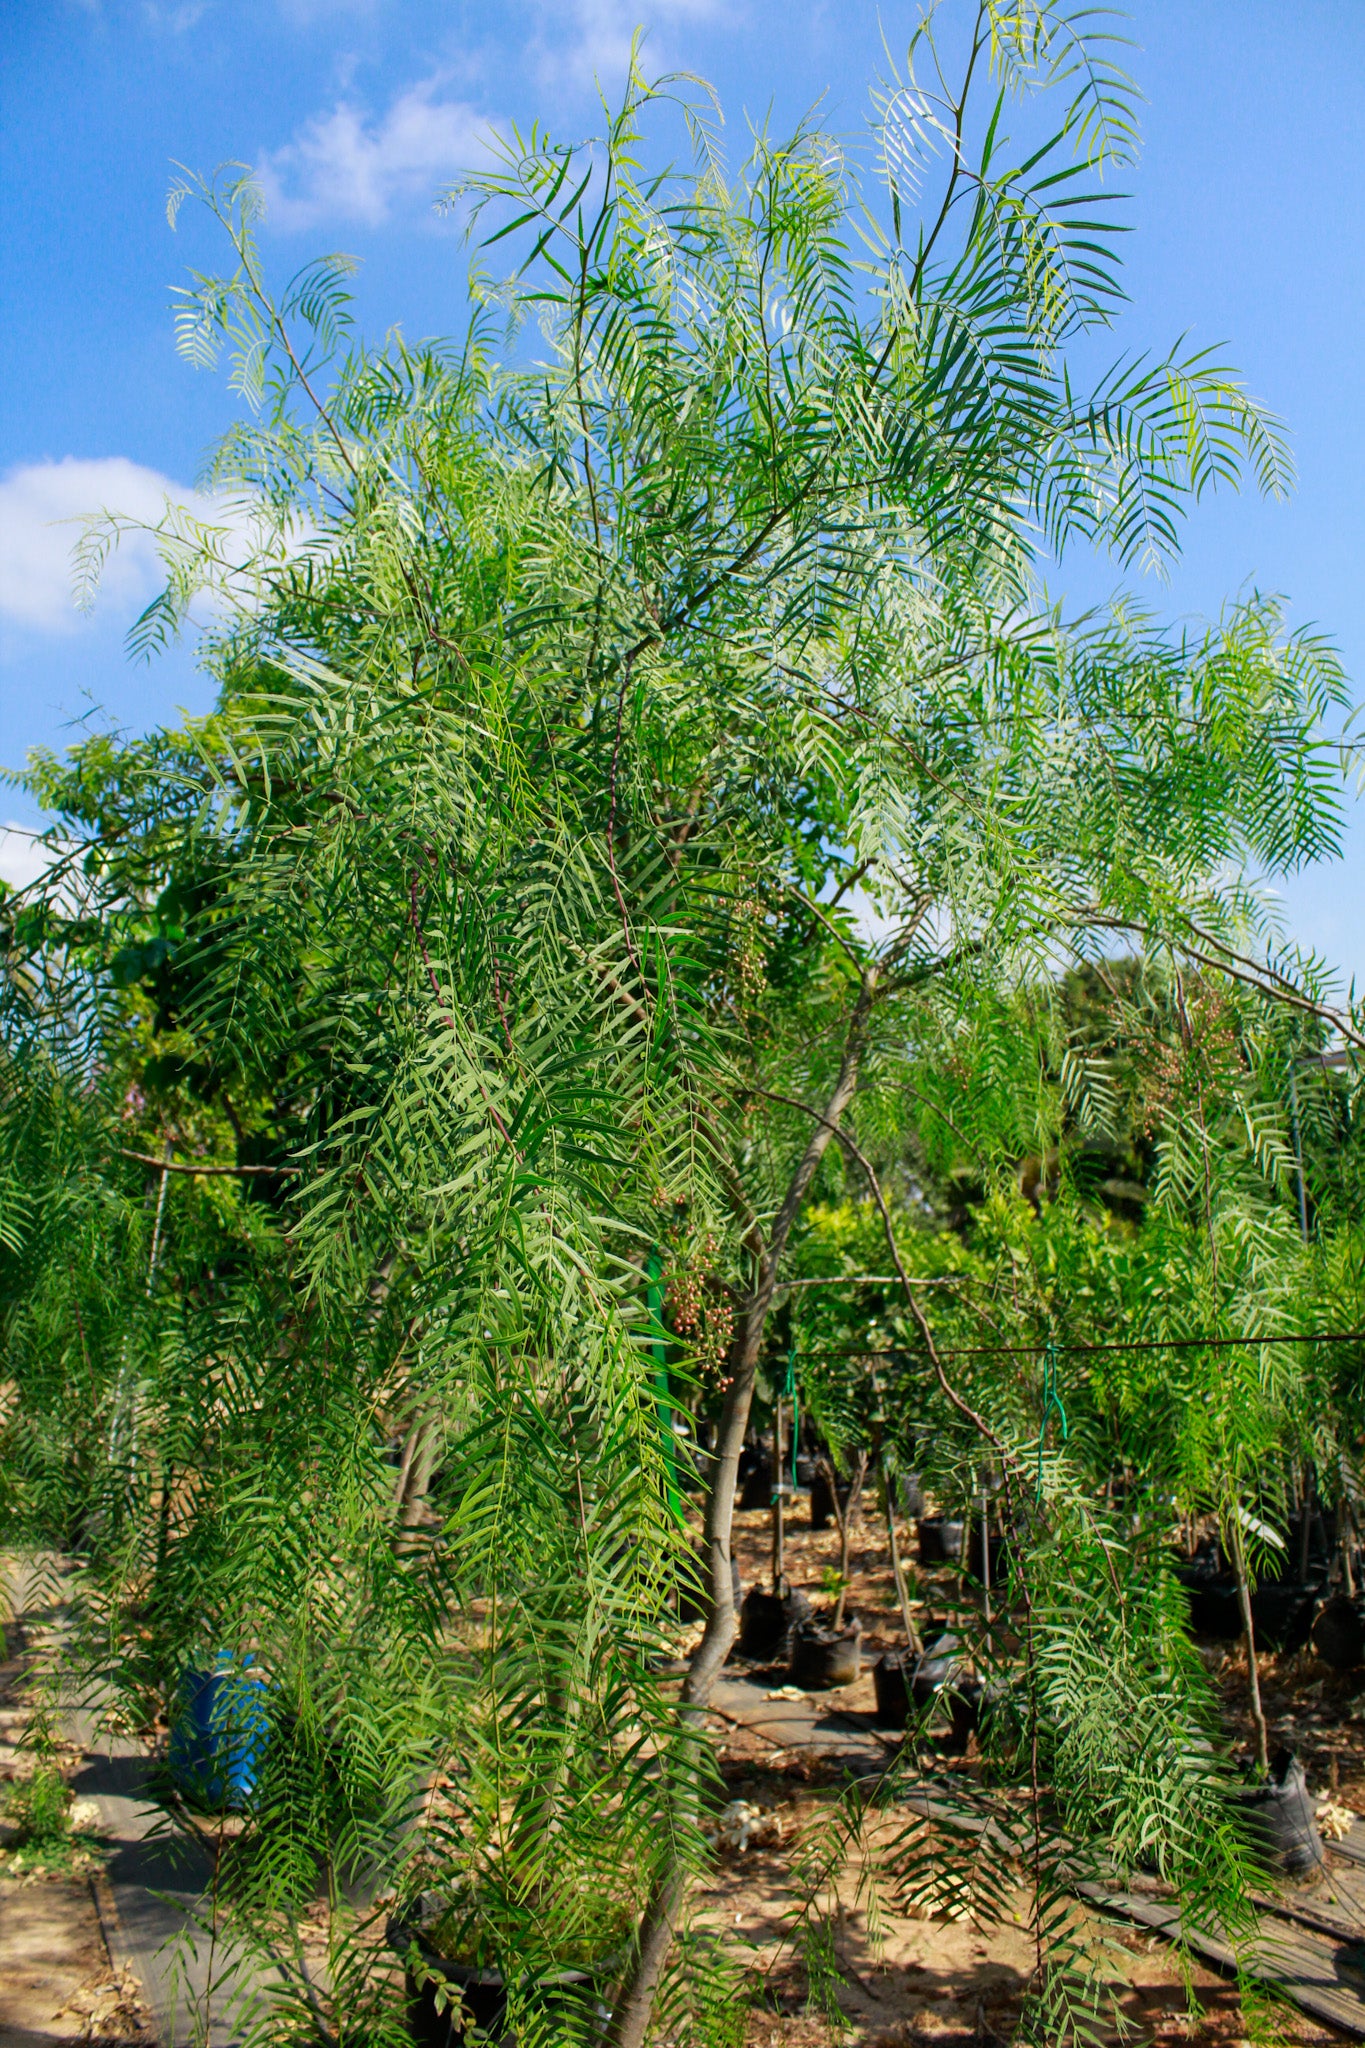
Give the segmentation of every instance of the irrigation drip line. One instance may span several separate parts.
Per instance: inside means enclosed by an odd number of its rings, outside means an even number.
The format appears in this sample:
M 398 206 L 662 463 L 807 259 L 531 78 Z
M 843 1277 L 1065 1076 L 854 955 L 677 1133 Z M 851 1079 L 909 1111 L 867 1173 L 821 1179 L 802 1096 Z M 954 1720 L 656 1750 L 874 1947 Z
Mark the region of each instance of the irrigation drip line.
M 1365 1342 L 1365 1330 L 1350 1332 L 1316 1332 L 1234 1337 L 1201 1337 L 1161 1340 L 1137 1340 L 1093 1343 L 1014 1345 L 992 1345 L 938 1350 L 942 1359 L 981 1356 L 1040 1356 L 1052 1349 L 1059 1353 L 1076 1354 L 1137 1351 L 1254 1347 L 1272 1344 L 1295 1344 Z M 798 1354 L 806 1358 L 896 1358 L 910 1355 L 911 1346 L 898 1346 L 886 1348 L 814 1349 Z

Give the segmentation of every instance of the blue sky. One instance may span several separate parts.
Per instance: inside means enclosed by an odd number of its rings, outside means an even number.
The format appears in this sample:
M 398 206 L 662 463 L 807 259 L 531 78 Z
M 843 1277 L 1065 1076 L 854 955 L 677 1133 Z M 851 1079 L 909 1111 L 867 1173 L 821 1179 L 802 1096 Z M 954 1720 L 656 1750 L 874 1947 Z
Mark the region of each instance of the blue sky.
M 76 616 L 69 596 L 64 519 L 103 505 L 154 514 L 165 490 L 190 491 L 207 445 L 233 416 L 224 382 L 185 367 L 172 351 L 169 294 L 189 264 L 213 265 L 217 253 L 197 219 L 170 233 L 163 204 L 176 161 L 206 171 L 231 158 L 257 166 L 270 196 L 266 256 L 280 274 L 319 249 L 344 248 L 362 257 L 358 312 L 370 332 L 452 333 L 463 323 L 461 242 L 431 211 L 431 198 L 470 157 L 489 121 L 542 119 L 564 136 L 592 131 L 595 75 L 614 85 L 635 23 L 647 27 L 649 63 L 699 70 L 718 87 L 736 144 L 747 115 L 788 123 L 823 96 L 826 121 L 856 135 L 886 43 L 903 55 L 914 10 L 886 0 L 502 0 L 7 0 L 0 33 L 8 89 L 0 166 L 0 764 L 18 765 L 32 744 L 61 744 L 75 718 L 94 713 L 136 729 L 209 701 L 188 649 L 145 668 L 128 665 L 121 636 L 155 585 L 136 550 L 118 564 L 91 619 Z M 1300 485 L 1285 505 L 1229 496 L 1200 508 L 1172 579 L 1143 593 L 1172 617 L 1211 613 L 1249 584 L 1285 593 L 1296 621 L 1314 621 L 1334 635 L 1355 678 L 1365 674 L 1365 603 L 1359 575 L 1365 529 L 1365 406 L 1358 371 L 1365 277 L 1365 7 L 1341 0 L 1131 0 L 1129 64 L 1146 94 L 1144 159 L 1134 177 L 1127 279 L 1132 299 L 1115 347 L 1218 342 L 1291 429 Z M 1365 983 L 1365 818 L 1352 821 L 1346 860 L 1286 885 L 1287 925 Z M 1061 573 L 1056 587 L 1092 598 L 1118 579 L 1081 561 Z M 0 820 L 37 822 L 22 795 L 0 793 Z M 22 861 L 22 842 L 0 840 L 0 870 Z

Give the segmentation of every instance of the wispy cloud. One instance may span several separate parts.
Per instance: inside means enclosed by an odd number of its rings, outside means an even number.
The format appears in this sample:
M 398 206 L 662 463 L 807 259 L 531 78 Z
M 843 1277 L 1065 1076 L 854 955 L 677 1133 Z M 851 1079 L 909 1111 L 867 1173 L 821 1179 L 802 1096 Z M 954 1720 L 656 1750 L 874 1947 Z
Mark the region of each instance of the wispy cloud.
M 144 0 L 144 15 L 150 26 L 178 34 L 186 34 L 195 27 L 208 11 L 208 0 L 178 0 L 178 4 L 163 5 L 154 0 Z
M 210 10 L 213 0 L 121 0 L 75 0 L 70 2 L 98 24 L 105 25 L 109 16 L 117 16 L 120 27 L 125 24 L 138 25 L 152 32 L 184 34 L 194 29 Z
M 208 500 L 150 468 L 122 457 L 87 460 L 70 457 L 11 469 L 0 481 L 0 614 L 22 626 L 47 632 L 76 629 L 80 621 L 73 594 L 72 554 L 86 518 L 108 510 L 150 523 L 162 518 L 168 502 L 185 505 L 206 519 L 218 516 Z M 130 534 L 109 560 L 101 584 L 101 602 L 121 611 L 140 609 L 165 581 L 150 537 Z
M 606 89 L 616 89 L 627 66 L 634 31 L 643 18 L 639 0 L 572 0 L 568 7 L 558 4 L 548 11 L 553 30 L 539 41 L 537 68 L 542 83 L 588 86 L 599 80 Z M 651 69 L 669 68 L 683 61 L 668 40 L 668 32 L 675 24 L 703 22 L 734 13 L 719 0 L 655 0 L 649 12 L 646 54 Z
M 433 198 L 440 185 L 485 156 L 490 123 L 468 103 L 443 96 L 443 80 L 435 75 L 401 93 L 378 120 L 351 101 L 340 101 L 329 114 L 312 117 L 284 147 L 265 154 L 257 167 L 273 226 L 289 230 L 311 227 L 324 220 L 347 220 L 378 227 L 402 203 Z
M 329 22 L 336 19 L 364 19 L 378 16 L 385 8 L 386 0 L 279 0 L 280 12 L 289 23 L 301 27 L 310 27 L 320 21 Z

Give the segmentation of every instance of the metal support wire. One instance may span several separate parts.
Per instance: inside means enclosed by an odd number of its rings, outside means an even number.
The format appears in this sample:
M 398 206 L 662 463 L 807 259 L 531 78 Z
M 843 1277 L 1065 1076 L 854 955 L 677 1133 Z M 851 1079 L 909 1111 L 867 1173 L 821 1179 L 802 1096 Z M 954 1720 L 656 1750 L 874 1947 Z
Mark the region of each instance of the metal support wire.
M 1214 1349 L 1284 1344 L 1341 1343 L 1365 1343 L 1365 1330 L 1340 1332 L 1324 1331 L 1238 1336 L 1206 1336 L 1166 1339 L 1139 1339 L 1102 1342 L 1058 1343 L 1052 1339 L 1029 1345 L 990 1345 L 939 1350 L 942 1359 L 1005 1356 L 1039 1357 L 1052 1348 L 1059 1355 L 1084 1355 L 1100 1353 L 1165 1350 Z M 825 1359 L 894 1358 L 908 1356 L 911 1346 L 903 1345 L 892 1347 L 818 1348 L 802 1352 L 800 1356 Z

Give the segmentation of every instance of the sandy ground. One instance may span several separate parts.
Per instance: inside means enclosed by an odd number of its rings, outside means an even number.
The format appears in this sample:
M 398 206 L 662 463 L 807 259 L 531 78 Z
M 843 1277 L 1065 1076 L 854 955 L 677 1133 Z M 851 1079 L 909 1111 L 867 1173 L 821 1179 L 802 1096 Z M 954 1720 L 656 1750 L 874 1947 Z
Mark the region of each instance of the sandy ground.
M 0 2048 L 38 2048 L 38 2044 L 126 2044 L 148 2042 L 138 1984 L 111 1964 L 96 1902 L 97 1872 L 66 1876 L 3 1874 L 8 1858 L 0 1854 Z M 20 1744 L 26 1716 L 23 1700 L 26 1648 L 22 1631 L 10 1622 L 0 1663 L 0 1785 L 26 1773 L 32 1763 Z M 67 1760 L 74 1768 L 80 1760 L 73 1751 Z
M 0 2048 L 29 2048 L 29 2044 L 126 2043 L 143 2040 L 134 1984 L 112 1971 L 89 1880 L 0 1880 Z
M 759 1810 L 762 1822 L 752 1843 L 724 1850 L 696 1906 L 701 1916 L 726 1932 L 749 1967 L 745 2048 L 1001 2048 L 1012 2039 L 1033 1957 L 1023 1897 L 1013 1918 L 983 1930 L 966 1920 L 903 1910 L 885 1901 L 878 1921 L 852 1872 L 842 1878 L 830 1907 L 826 2010 L 813 2006 L 805 1953 L 790 1926 L 806 1863 L 836 1795 L 838 1770 L 795 1751 L 780 1753 L 752 1731 L 729 1726 L 720 1736 L 721 1764 L 730 1796 Z M 0 1877 L 0 2048 L 146 2041 L 134 1986 L 112 1973 L 89 1878 Z M 1135 2042 L 1215 2048 L 1253 2042 L 1299 2048 L 1348 2038 L 1285 2008 L 1275 2017 L 1244 2013 L 1234 1985 L 1196 1964 L 1187 1994 L 1169 1945 L 1144 1931 L 1087 1921 L 1092 1933 L 1106 1944 L 1106 1969 Z M 1365 1725 L 1353 1687 L 1302 1656 L 1258 1664 L 1273 1738 L 1296 1745 L 1316 1786 L 1365 1812 Z M 862 1618 L 867 1652 L 902 1644 L 884 1527 L 869 1512 L 855 1545 L 849 1607 Z M 799 1505 L 787 1539 L 786 1570 L 819 1610 L 832 1605 L 827 1577 L 837 1562 L 838 1531 L 811 1532 Z M 19 1730 L 22 1659 L 14 1653 L 0 1669 L 0 1778 L 23 1766 L 13 1746 Z M 736 1545 L 746 1586 L 770 1580 L 770 1521 L 759 1511 L 737 1517 Z M 1209 1661 L 1233 1726 L 1248 1736 L 1245 1655 L 1210 1652 Z M 916 1570 L 918 1623 L 950 1622 L 960 1594 L 955 1574 Z M 868 1673 L 829 1703 L 870 1710 L 873 1687 Z M 913 1530 L 904 1530 L 905 1555 L 914 1558 Z
M 802 1849 L 831 1794 L 829 1770 L 788 1754 L 774 1762 L 771 1743 L 731 1726 L 722 1737 L 722 1767 L 731 1797 L 771 1811 L 770 1841 L 724 1856 L 707 1904 L 752 1943 L 759 2001 L 745 2038 L 749 2048 L 833 2048 L 836 2042 L 866 2048 L 1002 2044 L 1011 2040 L 1033 1956 L 1021 1897 L 1015 1922 L 980 1930 L 968 1922 L 887 1911 L 876 1941 L 853 1885 L 845 1884 L 835 1932 L 840 2020 L 811 2013 L 801 1956 L 782 1936 L 782 1918 L 790 1911 Z M 1085 1925 L 1104 1951 L 1105 1967 L 1133 2041 L 1201 2048 L 1276 2040 L 1291 2048 L 1350 2039 L 1291 2008 L 1246 2014 L 1233 1984 L 1197 1963 L 1187 1993 L 1171 1946 L 1152 1934 L 1086 1916 Z M 1281 1670 L 1273 1658 L 1260 1660 L 1273 1732 L 1300 1748 L 1316 1788 L 1326 1789 L 1333 1754 L 1340 1798 L 1365 1812 L 1365 1730 L 1343 1682 L 1329 1679 L 1311 1658 L 1299 1657 Z M 884 1526 L 871 1504 L 853 1549 L 848 1611 L 863 1620 L 865 1652 L 904 1646 Z M 787 1531 L 785 1562 L 790 1582 L 806 1591 L 818 1613 L 833 1606 L 829 1577 L 838 1563 L 838 1531 L 811 1532 L 800 1502 Z M 771 1583 L 771 1521 L 766 1511 L 738 1515 L 735 1544 L 744 1585 Z M 961 1594 L 956 1574 L 914 1566 L 916 1624 L 950 1623 Z M 1218 1656 L 1214 1675 L 1232 1709 L 1245 1694 L 1245 1657 Z M 829 1700 L 857 1711 L 873 1707 L 872 1678 L 868 1672 Z M 902 1556 L 915 1559 L 914 1529 L 901 1525 Z

